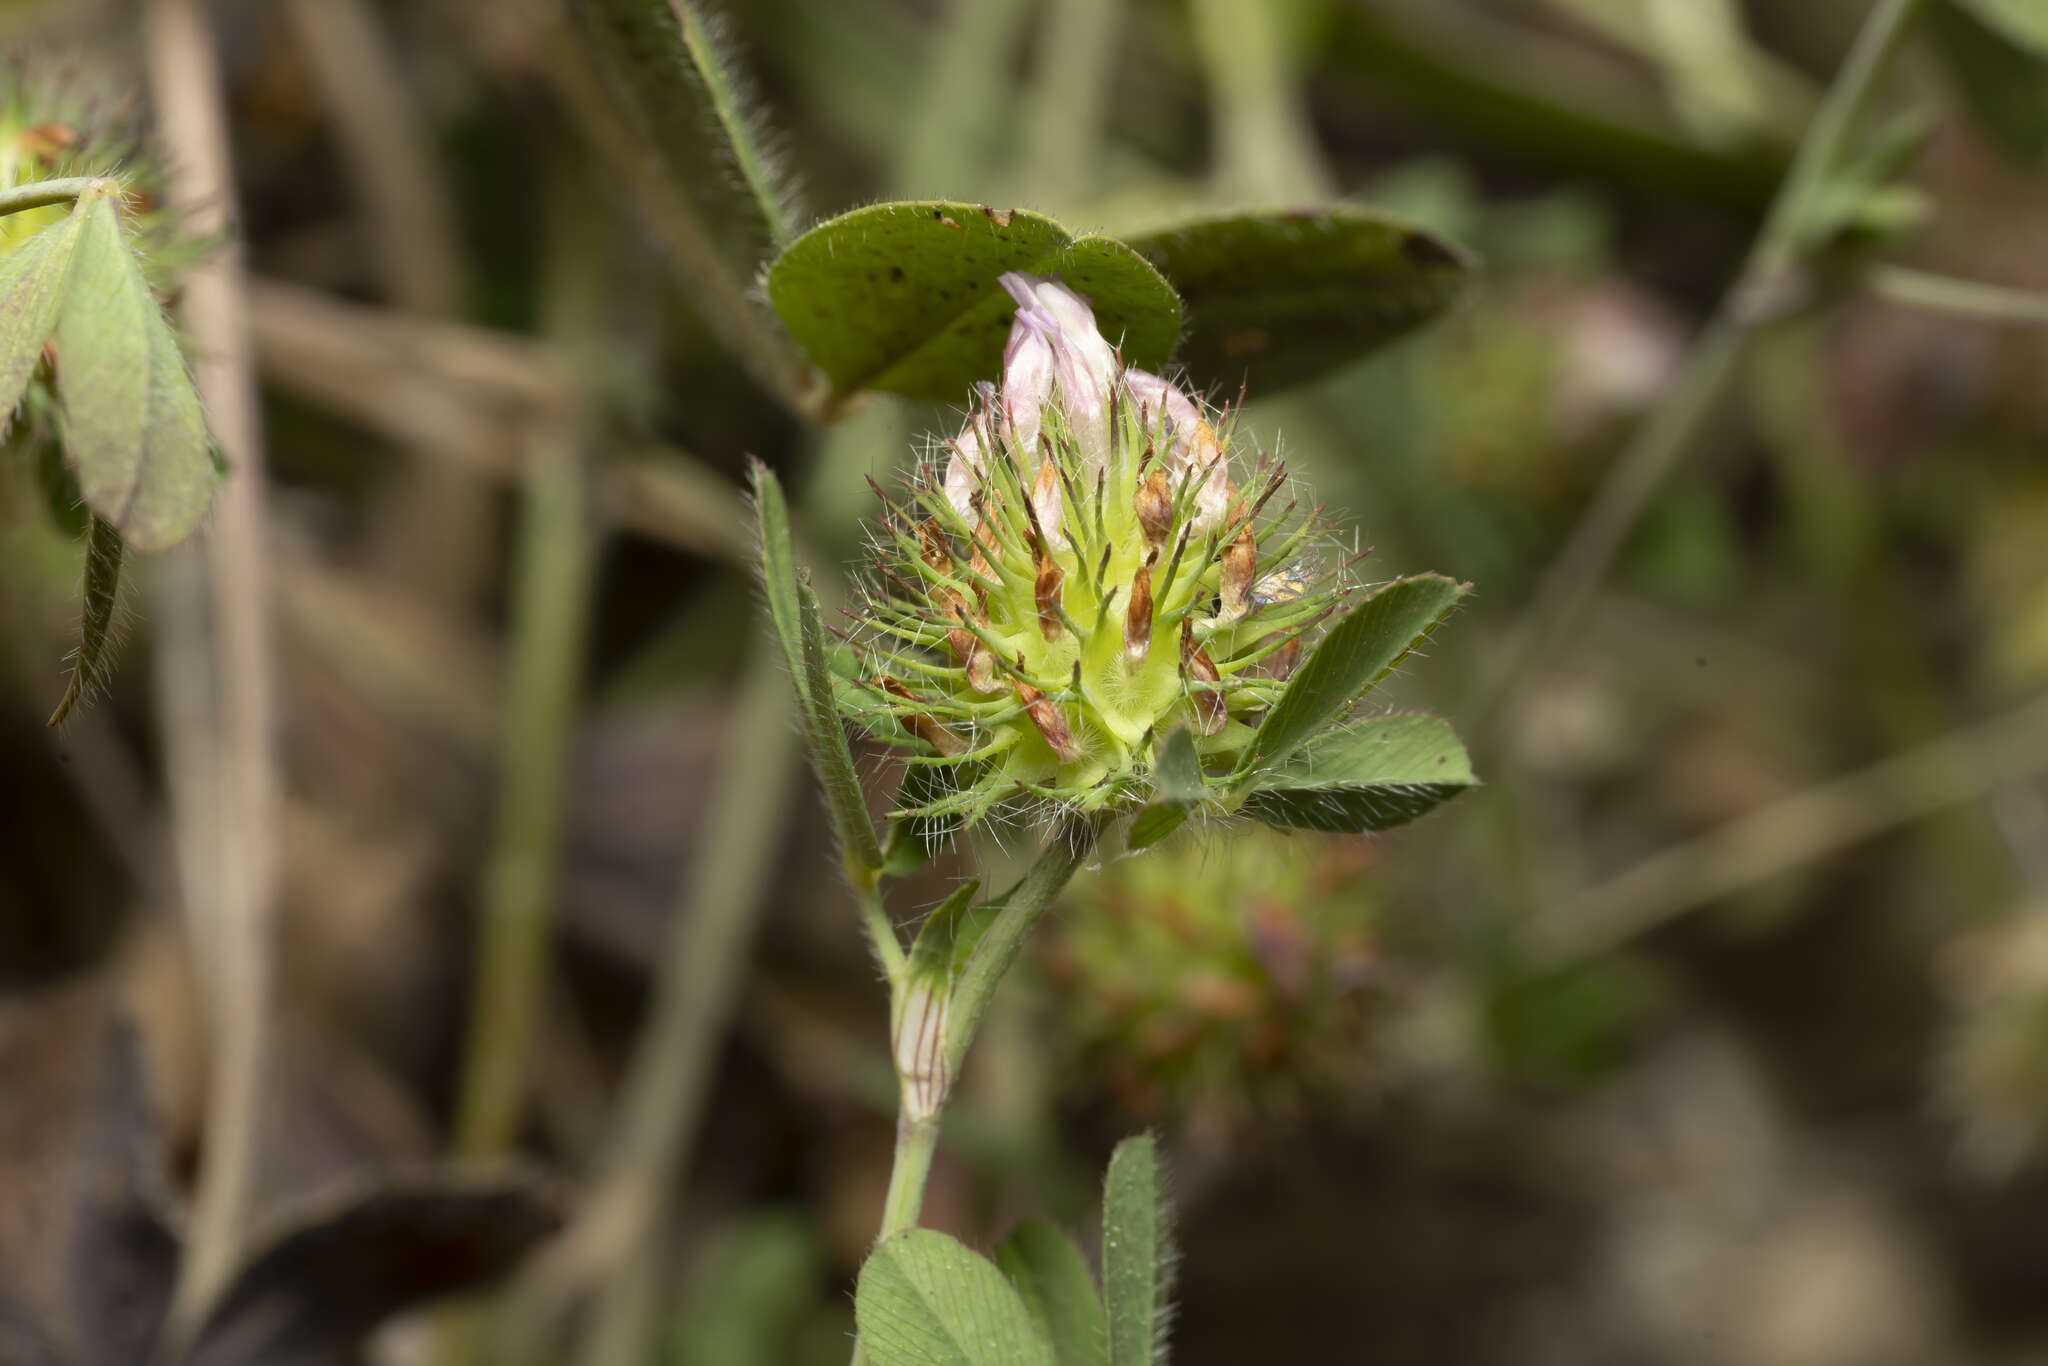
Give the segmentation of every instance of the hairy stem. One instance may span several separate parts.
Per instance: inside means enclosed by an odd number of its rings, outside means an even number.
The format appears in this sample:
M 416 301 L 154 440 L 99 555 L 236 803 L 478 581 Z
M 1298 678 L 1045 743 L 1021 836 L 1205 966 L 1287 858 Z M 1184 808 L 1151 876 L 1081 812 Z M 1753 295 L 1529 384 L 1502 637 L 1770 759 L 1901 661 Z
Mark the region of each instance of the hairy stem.
M 939 1132 L 939 1120 L 914 1121 L 899 1118 L 890 1180 L 877 1239 L 882 1240 L 915 1227 L 918 1221 Z
M 886 908 L 880 889 L 881 871 L 855 867 L 849 859 L 848 878 L 855 895 L 864 931 L 879 964 L 893 989 L 902 980 L 907 956 Z
M 965 968 L 953 985 L 947 1023 L 947 1075 L 957 1077 L 977 1028 L 1000 981 L 1029 934 L 1094 847 L 1103 829 L 1099 821 L 1086 819 L 1057 828 L 1035 862 L 1002 901 L 1002 909 L 978 940 Z M 917 1226 L 939 1133 L 941 1114 L 914 1120 L 899 1103 L 897 1139 L 878 1240 Z M 862 1366 L 866 1359 L 863 1347 L 856 1341 L 851 1366 Z
M 74 202 L 88 191 L 109 184 L 104 178 L 87 176 L 63 178 L 35 182 L 0 190 L 0 216 L 31 209 Z
M 1490 730 L 1498 721 L 1509 695 L 1539 670 L 1580 615 L 1655 495 L 1693 445 L 1723 397 L 1753 330 L 1770 317 L 1769 301 L 1798 291 L 1795 277 L 1813 202 L 1846 147 L 1849 135 L 1879 76 L 1887 69 L 1923 0 L 1878 0 L 1802 141 L 1740 273 L 1697 342 L 1679 378 L 1616 462 L 1543 581 L 1523 622 L 1472 705 L 1474 730 Z

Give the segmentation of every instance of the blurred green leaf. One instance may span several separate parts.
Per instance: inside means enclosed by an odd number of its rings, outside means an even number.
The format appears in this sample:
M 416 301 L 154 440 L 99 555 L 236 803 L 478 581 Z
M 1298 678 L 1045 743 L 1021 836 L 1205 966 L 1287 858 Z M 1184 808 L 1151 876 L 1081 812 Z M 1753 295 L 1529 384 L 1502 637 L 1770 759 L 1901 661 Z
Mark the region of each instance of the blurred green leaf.
M 793 236 L 787 179 L 770 155 L 749 96 L 704 9 L 696 0 L 573 0 L 572 11 L 599 62 L 658 151 L 677 190 L 696 207 L 740 280 L 750 279 L 771 252 Z
M 46 227 L 0 260 L 0 432 L 10 425 L 57 320 L 84 221 L 76 207 L 65 218 Z
M 47 724 L 57 726 L 98 683 L 114 621 L 124 550 L 118 531 L 97 516 L 88 519 L 80 641 L 74 655 L 67 687 Z
M 676 1318 L 667 1359 L 679 1366 L 783 1366 L 803 1312 L 811 1306 L 822 1259 L 816 1232 L 803 1217 L 785 1210 L 747 1215 L 723 1235 L 692 1278 L 689 1294 Z
M 1170 835 L 1182 825 L 1191 811 L 1207 794 L 1199 755 L 1191 731 L 1181 726 L 1169 736 L 1161 750 L 1153 774 L 1155 789 L 1155 799 L 1134 817 L 1126 839 L 1127 848 L 1137 850 L 1149 847 Z
M 997 280 L 1007 270 L 1058 278 L 1090 301 L 1102 334 L 1121 345 L 1126 363 L 1151 369 L 1164 365 L 1179 334 L 1182 307 L 1173 289 L 1151 265 L 1121 242 L 1098 236 L 1074 237 L 1056 221 L 1031 213 L 940 200 L 875 204 L 826 221 L 797 239 L 774 261 L 767 278 L 768 295 L 788 330 L 842 393 L 873 388 L 933 402 L 964 402 L 974 381 L 996 379 L 1015 306 Z
M 220 474 L 199 399 L 175 338 L 123 234 L 115 199 L 111 193 L 87 194 L 72 214 L 82 222 L 56 328 L 57 388 L 63 406 L 65 451 L 83 497 L 94 513 L 114 526 L 131 548 L 148 553 L 168 549 L 192 533 L 205 515 Z
M 1467 587 L 1441 575 L 1427 574 L 1390 582 L 1357 606 L 1319 642 L 1267 716 L 1239 764 L 1238 773 L 1256 775 L 1259 769 L 1286 762 L 1305 743 L 1371 688 L 1428 635 L 1467 591 Z M 1258 780 L 1255 775 L 1242 785 L 1247 789 Z
M 2000 33 L 2011 43 L 2027 50 L 2038 58 L 2048 59 L 2048 4 L 2040 0 L 1955 0 L 1986 26 Z
M 1948 69 L 1955 89 L 1976 120 L 2012 155 L 2034 165 L 2048 160 L 2048 64 L 2040 52 L 2013 42 L 2003 30 L 1987 24 L 1976 7 L 1966 7 L 1963 0 L 1945 0 L 1929 7 L 1925 18 L 1931 43 Z M 2045 15 L 2048 5 L 2035 5 Z
M 861 1342 L 872 1366 L 1056 1366 L 1052 1349 L 1020 1296 L 993 1263 L 946 1234 L 918 1228 L 883 1241 L 862 1266 L 854 1305 Z
M 827 668 L 815 595 L 799 577 L 786 499 L 775 475 L 762 462 L 752 461 L 751 470 L 762 555 L 761 576 L 773 624 L 792 674 L 808 748 L 828 798 L 828 808 L 847 856 L 869 869 L 880 869 L 883 861 L 837 708 L 831 675 Z
M 1397 715 L 1370 719 L 1296 754 L 1289 763 L 1259 775 L 1243 806 L 1244 813 L 1271 826 L 1348 833 L 1383 830 L 1406 823 L 1477 783 L 1466 752 L 1448 723 L 1429 716 Z
M 1112 1157 L 1104 1185 L 1103 1283 L 1108 1330 L 1108 1364 L 1114 1366 L 1165 1366 L 1176 1257 L 1172 1233 L 1172 1211 L 1154 1141 L 1150 1135 L 1140 1135 L 1121 1142 Z
M 1068 1235 L 1044 1219 L 1029 1219 L 1020 1224 L 998 1250 L 996 1260 L 1050 1341 L 1056 1366 L 1106 1366 L 1108 1333 L 1104 1309 L 1085 1259 Z
M 1131 239 L 1129 244 L 1158 268 L 1181 295 L 1187 311 L 1187 330 L 1178 358 L 1195 387 L 1234 394 L 1242 383 L 1260 395 L 1316 379 L 1408 333 L 1442 313 L 1457 298 L 1473 268 L 1469 255 L 1436 235 L 1368 209 L 1342 205 L 1294 212 L 1246 213 L 1201 220 Z

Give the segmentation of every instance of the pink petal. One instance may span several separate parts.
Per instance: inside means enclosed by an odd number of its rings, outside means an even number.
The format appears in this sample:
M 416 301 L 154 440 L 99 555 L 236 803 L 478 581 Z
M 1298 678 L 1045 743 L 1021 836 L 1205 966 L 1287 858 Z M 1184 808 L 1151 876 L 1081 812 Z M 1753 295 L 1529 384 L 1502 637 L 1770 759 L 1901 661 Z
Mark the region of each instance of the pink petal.
M 1054 350 L 1045 328 L 1020 309 L 1006 347 L 1002 395 L 1004 417 L 1009 427 L 1014 448 L 1028 455 L 1037 448 L 1043 404 L 1049 399 L 1054 376 Z

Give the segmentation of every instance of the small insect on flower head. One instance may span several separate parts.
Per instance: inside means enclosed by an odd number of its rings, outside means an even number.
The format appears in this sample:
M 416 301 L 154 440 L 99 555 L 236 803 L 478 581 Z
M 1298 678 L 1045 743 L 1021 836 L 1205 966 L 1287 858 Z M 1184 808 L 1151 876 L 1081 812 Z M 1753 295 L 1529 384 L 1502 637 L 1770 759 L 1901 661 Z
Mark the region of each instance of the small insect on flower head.
M 1000 282 L 1017 304 L 999 386 L 981 386 L 963 430 L 913 475 L 907 499 L 884 508 L 877 562 L 856 636 L 864 723 L 943 779 L 917 813 L 971 824 L 1001 807 L 1100 812 L 1134 807 L 1151 796 L 1157 749 L 1175 729 L 1190 729 L 1205 764 L 1235 760 L 1312 632 L 1350 592 L 1342 564 L 1323 562 L 1316 520 L 1280 495 L 1289 483 L 1280 465 L 1234 466 L 1228 450 L 1233 415 L 1209 409 L 1164 377 L 1124 367 L 1083 297 L 1056 281 L 1011 273 Z

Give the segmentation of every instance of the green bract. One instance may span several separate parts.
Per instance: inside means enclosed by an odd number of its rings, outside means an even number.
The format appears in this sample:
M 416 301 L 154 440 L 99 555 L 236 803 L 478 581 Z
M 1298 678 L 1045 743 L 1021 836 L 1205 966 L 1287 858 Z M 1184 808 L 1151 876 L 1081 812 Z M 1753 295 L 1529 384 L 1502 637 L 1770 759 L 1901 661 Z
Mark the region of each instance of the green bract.
M 985 387 L 964 433 L 915 474 L 907 503 L 888 506 L 855 648 L 860 667 L 841 700 L 879 736 L 907 750 L 910 764 L 940 770 L 905 811 L 972 823 L 1012 799 L 1091 812 L 1141 804 L 1154 795 L 1170 735 L 1186 729 L 1204 767 L 1228 766 L 1245 751 L 1316 629 L 1355 589 L 1275 462 L 1231 462 L 1228 417 L 1204 410 L 1164 379 L 1121 365 L 1080 298 L 1058 284 L 1010 274 L 1003 282 L 1019 303 L 1000 390 Z

